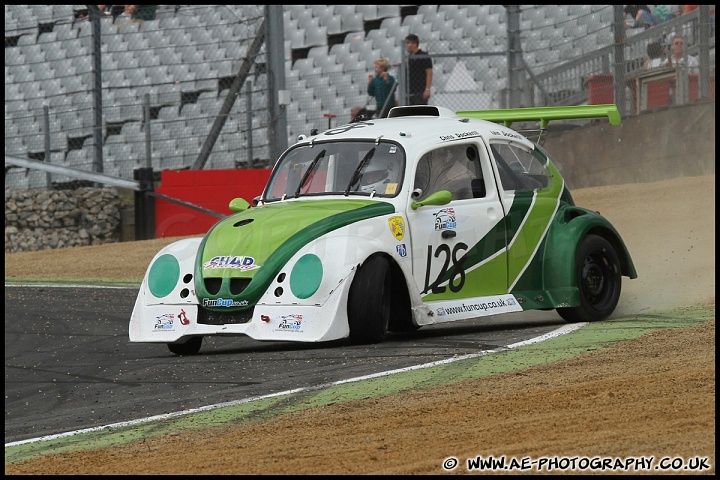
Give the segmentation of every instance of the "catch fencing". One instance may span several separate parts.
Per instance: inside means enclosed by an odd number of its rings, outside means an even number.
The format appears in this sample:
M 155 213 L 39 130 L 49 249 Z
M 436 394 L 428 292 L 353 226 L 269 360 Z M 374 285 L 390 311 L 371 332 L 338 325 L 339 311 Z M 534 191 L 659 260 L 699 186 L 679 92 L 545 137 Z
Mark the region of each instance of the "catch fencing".
M 617 102 L 624 115 L 633 115 L 658 104 L 643 99 L 642 77 L 649 44 L 667 45 L 675 33 L 684 35 L 687 52 L 699 60 L 698 72 L 687 81 L 690 94 L 668 98 L 678 103 L 714 97 L 715 49 L 714 7 L 706 6 L 648 29 L 624 29 L 621 5 L 416 6 L 290 5 L 282 7 L 281 31 L 267 27 L 267 6 L 158 6 L 153 20 L 135 21 L 125 15 L 93 17 L 91 10 L 65 5 L 51 6 L 5 5 L 5 154 L 132 180 L 135 169 L 150 167 L 157 171 L 197 168 L 214 169 L 271 167 L 274 147 L 293 143 L 299 135 L 349 122 L 353 106 L 375 107 L 375 100 L 367 95 L 367 76 L 373 72 L 373 60 L 382 56 L 391 61 L 390 73 L 399 78 L 398 101 L 405 103 L 407 56 L 403 42 L 406 35 L 415 32 L 433 61 L 432 103 L 456 110 Z M 14 166 L 6 161 L 5 188 L 58 188 L 78 186 L 73 176 Z M 281 42 L 281 71 L 274 70 L 267 40 Z

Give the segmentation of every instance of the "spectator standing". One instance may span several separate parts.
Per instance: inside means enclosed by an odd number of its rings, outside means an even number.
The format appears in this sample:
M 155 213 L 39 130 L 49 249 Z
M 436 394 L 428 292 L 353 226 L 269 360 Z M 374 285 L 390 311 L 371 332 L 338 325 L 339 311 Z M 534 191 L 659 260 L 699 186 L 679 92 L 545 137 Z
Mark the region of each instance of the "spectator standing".
M 697 58 L 687 55 L 684 51 L 684 40 L 682 36 L 676 34 L 673 38 L 671 46 L 672 51 L 670 56 L 665 63 L 666 66 L 675 67 L 688 67 L 688 73 L 698 73 L 699 64 Z
M 390 109 L 396 105 L 393 88 L 396 81 L 394 77 L 388 73 L 390 65 L 386 58 L 380 57 L 374 61 L 374 75 L 368 75 L 368 84 L 367 91 L 368 95 L 375 97 L 376 104 L 377 118 L 385 118 Z M 393 92 L 392 98 L 388 101 L 391 92 Z
M 112 23 L 115 23 L 117 19 L 120 15 L 124 13 L 125 9 L 125 5 L 98 5 L 102 16 L 107 17 L 112 17 Z
M 680 8 L 682 7 L 679 5 L 655 5 L 654 15 L 658 22 L 663 22 L 668 21 L 680 15 L 681 11 Z
M 626 5 L 623 10 L 625 18 L 625 28 L 629 29 L 636 28 L 649 28 L 657 24 L 658 22 L 652 13 L 652 11 L 648 5 Z
M 156 16 L 157 5 L 126 5 L 124 12 L 125 14 L 130 16 L 130 20 L 119 26 L 120 27 L 136 22 L 141 24 L 148 20 L 154 20 Z
M 649 43 L 647 47 L 648 61 L 647 59 L 644 65 L 644 69 L 647 70 L 658 68 L 665 66 L 668 51 L 664 49 L 660 41 Z
M 405 39 L 406 49 L 409 54 L 408 65 L 408 74 L 409 80 L 408 85 L 409 101 L 409 105 L 427 105 L 430 97 L 433 77 L 433 71 L 432 60 L 427 53 L 419 48 L 419 37 L 414 34 L 409 34 Z

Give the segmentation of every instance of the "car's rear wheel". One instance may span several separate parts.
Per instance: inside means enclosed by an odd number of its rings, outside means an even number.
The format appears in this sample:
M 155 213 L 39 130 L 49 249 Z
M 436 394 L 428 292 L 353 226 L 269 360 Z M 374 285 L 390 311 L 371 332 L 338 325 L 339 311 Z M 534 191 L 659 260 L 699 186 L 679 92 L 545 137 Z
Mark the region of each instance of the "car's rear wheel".
M 198 353 L 201 347 L 203 336 L 194 336 L 189 338 L 186 342 L 182 343 L 168 343 L 167 345 L 169 350 L 174 354 L 183 356 L 188 355 L 194 355 Z
M 576 307 L 557 308 L 557 312 L 563 319 L 573 322 L 591 322 L 605 319 L 614 311 L 619 300 L 621 289 L 621 272 L 619 259 L 616 251 L 608 241 L 598 235 L 587 235 L 581 242 L 576 255 L 576 279 L 580 292 L 580 305 Z
M 388 260 L 377 255 L 365 261 L 356 274 L 350 289 L 347 308 L 351 342 L 355 344 L 370 344 L 382 342 L 388 329 L 391 308 L 392 286 Z

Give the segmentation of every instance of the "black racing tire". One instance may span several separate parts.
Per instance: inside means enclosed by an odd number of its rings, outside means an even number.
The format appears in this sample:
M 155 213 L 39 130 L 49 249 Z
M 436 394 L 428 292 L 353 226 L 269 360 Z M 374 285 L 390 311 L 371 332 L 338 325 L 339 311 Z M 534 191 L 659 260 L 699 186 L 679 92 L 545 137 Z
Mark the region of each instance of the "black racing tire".
M 391 308 L 392 286 L 388 260 L 380 256 L 368 258 L 360 267 L 353 280 L 348 297 L 347 309 L 350 334 L 350 341 L 354 344 L 374 344 L 382 341 L 388 330 Z
M 575 307 L 556 308 L 558 314 L 565 320 L 571 322 L 590 322 L 602 320 L 610 316 L 617 306 L 621 290 L 621 271 L 619 258 L 616 251 L 610 243 L 602 237 L 590 234 L 583 238 L 578 248 L 576 256 L 576 280 L 580 293 L 580 305 Z
M 169 343 L 167 344 L 169 351 L 177 355 L 185 356 L 190 355 L 194 355 L 198 353 L 201 347 L 203 338 L 202 336 L 194 336 L 189 338 L 186 342 L 182 343 Z

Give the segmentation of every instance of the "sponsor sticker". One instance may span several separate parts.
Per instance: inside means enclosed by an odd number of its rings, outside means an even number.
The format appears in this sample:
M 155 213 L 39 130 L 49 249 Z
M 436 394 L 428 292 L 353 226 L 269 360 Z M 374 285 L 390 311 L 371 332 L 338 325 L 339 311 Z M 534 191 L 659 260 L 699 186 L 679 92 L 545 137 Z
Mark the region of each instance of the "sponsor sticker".
M 174 323 L 175 315 L 170 313 L 166 313 L 156 317 L 155 320 L 154 331 L 169 331 L 174 330 Z
M 404 243 L 396 246 L 396 250 L 400 257 L 406 257 L 407 255 L 407 249 L 405 244 Z
M 393 216 L 388 219 L 389 226 L 391 231 L 393 235 L 397 240 L 401 240 L 404 236 L 405 230 L 405 226 L 403 218 L 399 216 Z
M 274 331 L 295 332 L 302 332 L 303 315 L 299 314 L 290 314 L 281 316 L 279 325 Z
M 238 269 L 242 271 L 246 271 L 260 268 L 260 265 L 255 264 L 255 259 L 250 256 L 215 256 L 209 261 L 203 264 L 203 269 L 223 269 L 227 268 L 234 269 Z
M 246 300 L 237 301 L 237 300 L 219 298 L 215 299 L 209 298 L 203 298 L 203 307 L 236 307 L 247 306 L 249 302 Z
M 456 216 L 453 208 L 444 208 L 438 212 L 434 213 L 435 218 L 434 227 L 435 230 L 453 229 L 457 228 Z

